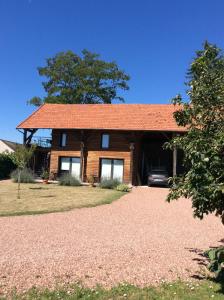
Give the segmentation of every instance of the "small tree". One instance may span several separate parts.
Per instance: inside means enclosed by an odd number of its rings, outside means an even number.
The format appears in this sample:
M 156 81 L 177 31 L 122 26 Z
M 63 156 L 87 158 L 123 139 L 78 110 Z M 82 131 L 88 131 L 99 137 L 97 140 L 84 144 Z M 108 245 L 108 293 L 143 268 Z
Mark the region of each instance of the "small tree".
M 15 151 L 13 156 L 13 160 L 15 164 L 18 168 L 18 182 L 17 195 L 17 199 L 20 199 L 20 191 L 21 177 L 21 173 L 24 168 L 28 166 L 27 165 L 34 153 L 36 146 L 34 145 L 32 145 L 29 147 L 23 145 L 19 145 L 18 147 L 17 145 L 16 151 Z
M 202 219 L 204 215 L 215 212 L 221 219 L 224 224 L 224 57 L 221 51 L 214 45 L 205 42 L 204 47 L 201 51 L 196 51 L 196 57 L 192 63 L 188 72 L 187 93 L 190 99 L 188 103 L 184 102 L 179 94 L 172 102 L 177 105 L 181 105 L 174 115 L 178 125 L 187 127 L 188 131 L 185 135 L 174 138 L 169 145 L 170 148 L 176 147 L 183 150 L 184 154 L 184 163 L 186 171 L 182 176 L 173 178 L 173 184 L 167 200 L 177 199 L 181 196 L 191 198 L 195 216 Z

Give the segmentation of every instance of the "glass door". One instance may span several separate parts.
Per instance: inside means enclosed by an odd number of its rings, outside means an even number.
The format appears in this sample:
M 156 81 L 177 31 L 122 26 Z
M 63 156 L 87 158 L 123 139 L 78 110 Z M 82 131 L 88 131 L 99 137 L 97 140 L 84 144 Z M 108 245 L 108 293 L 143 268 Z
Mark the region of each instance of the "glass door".
M 111 179 L 112 165 L 112 160 L 110 159 L 102 159 L 101 162 L 101 179 Z
M 80 176 L 80 158 L 72 158 L 71 161 L 71 175 L 77 178 L 81 177 Z

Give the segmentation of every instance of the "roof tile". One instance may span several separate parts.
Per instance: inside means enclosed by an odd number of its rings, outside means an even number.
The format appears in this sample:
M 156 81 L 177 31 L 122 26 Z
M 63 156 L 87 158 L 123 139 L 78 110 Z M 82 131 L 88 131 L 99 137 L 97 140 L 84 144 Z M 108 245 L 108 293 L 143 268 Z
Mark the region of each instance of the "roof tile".
M 32 128 L 45 129 L 86 129 L 127 130 L 171 131 L 186 131 L 185 127 L 178 127 L 173 117 L 173 113 L 181 107 L 168 104 L 44 104 L 25 120 L 16 127 L 19 129 L 28 129 Z

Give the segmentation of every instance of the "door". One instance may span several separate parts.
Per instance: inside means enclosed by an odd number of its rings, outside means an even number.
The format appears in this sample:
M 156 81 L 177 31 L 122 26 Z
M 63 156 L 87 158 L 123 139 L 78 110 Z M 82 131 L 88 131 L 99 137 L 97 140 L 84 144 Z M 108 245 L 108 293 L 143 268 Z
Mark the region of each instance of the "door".
M 61 157 L 60 160 L 60 172 L 61 174 L 68 173 L 75 177 L 79 178 L 80 176 L 80 158 L 78 157 Z
M 123 180 L 123 160 L 113 160 L 113 179 L 118 179 L 121 183 Z
M 80 158 L 72 158 L 71 161 L 71 175 L 77 178 L 81 177 L 80 176 Z
M 110 159 L 102 159 L 101 162 L 101 179 L 111 179 L 112 167 L 112 160 Z
M 124 161 L 121 159 L 108 159 L 104 158 L 106 159 L 101 159 L 101 180 L 104 179 L 118 179 L 121 183 L 123 180 L 123 171 Z

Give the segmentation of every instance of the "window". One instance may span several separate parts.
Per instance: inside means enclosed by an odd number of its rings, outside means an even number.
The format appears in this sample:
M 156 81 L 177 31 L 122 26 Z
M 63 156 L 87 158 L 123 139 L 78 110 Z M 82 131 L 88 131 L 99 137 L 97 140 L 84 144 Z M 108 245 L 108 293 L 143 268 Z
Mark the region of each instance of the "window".
M 60 168 L 59 166 L 60 172 L 61 174 L 66 173 L 68 173 L 77 178 L 81 177 L 80 176 L 80 158 L 78 157 L 60 157 Z
M 65 147 L 67 142 L 67 134 L 66 133 L 62 133 L 60 137 L 60 145 L 61 147 Z
M 110 137 L 109 134 L 102 134 L 101 143 L 101 148 L 106 149 L 110 148 L 109 147 L 109 141 Z
M 123 180 L 123 171 L 124 161 L 121 159 L 110 159 L 104 158 L 102 159 L 101 160 L 101 180 L 104 179 L 118 179 L 121 183 Z

